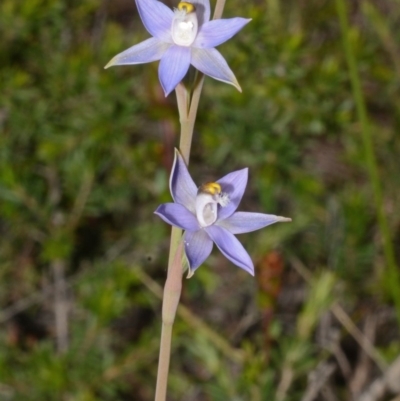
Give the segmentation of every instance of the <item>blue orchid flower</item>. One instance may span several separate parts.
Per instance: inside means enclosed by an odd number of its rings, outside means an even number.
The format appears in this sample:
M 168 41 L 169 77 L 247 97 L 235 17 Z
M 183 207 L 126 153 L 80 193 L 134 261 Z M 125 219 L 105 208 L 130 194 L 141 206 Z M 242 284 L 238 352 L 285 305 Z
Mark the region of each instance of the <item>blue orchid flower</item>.
M 239 18 L 210 20 L 210 0 L 194 0 L 190 2 L 180 2 L 174 11 L 162 3 L 156 0 L 136 0 L 137 8 L 143 23 L 145 27 L 152 37 L 130 48 L 114 57 L 106 66 L 106 68 L 116 65 L 140 64 L 160 60 L 159 69 L 159 78 L 166 96 L 172 91 L 185 76 L 191 64 L 201 72 L 217 80 L 231 84 L 241 91 L 240 87 L 233 73 L 223 57 L 215 48 L 232 37 L 248 23 L 250 19 Z
M 215 182 L 204 184 L 198 188 L 193 181 L 188 171 L 185 162 L 177 150 L 170 178 L 170 189 L 174 202 L 160 205 L 154 213 L 160 217 L 169 224 L 185 230 L 184 237 L 185 252 L 189 265 L 189 277 L 193 275 L 195 271 L 209 256 L 215 243 L 222 253 L 233 263 L 254 276 L 254 265 L 248 253 L 234 235 L 254 231 L 277 222 L 289 222 L 290 218 L 259 213 L 243 212 L 236 212 L 245 190 L 247 184 L 248 172 L 247 168 L 233 172 Z

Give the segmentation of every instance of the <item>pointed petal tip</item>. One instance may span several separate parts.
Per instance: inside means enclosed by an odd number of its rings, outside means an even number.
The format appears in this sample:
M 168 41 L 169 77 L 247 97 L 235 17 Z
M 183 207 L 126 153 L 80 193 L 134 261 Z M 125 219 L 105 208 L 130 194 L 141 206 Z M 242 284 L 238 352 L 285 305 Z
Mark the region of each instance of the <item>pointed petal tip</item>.
M 173 167 L 175 166 L 178 159 L 183 159 L 183 158 L 179 149 L 180 148 L 174 148 L 174 158 Z
M 249 274 L 253 277 L 255 277 L 255 272 L 254 265 L 252 264 L 250 265 L 246 265 L 246 267 L 237 265 L 239 266 L 237 267 L 241 268 L 244 271 Z
M 104 68 L 105 69 L 107 69 L 115 65 L 116 63 L 116 59 L 115 57 L 113 58 L 108 62 Z
M 169 89 L 167 88 L 161 79 L 160 80 L 160 84 L 164 93 L 165 98 L 169 96 L 168 95 L 176 88 Z
M 236 88 L 240 93 L 242 93 L 242 89 L 236 77 L 233 74 L 233 78 L 232 81 L 224 81 L 229 84 L 230 84 Z
M 241 268 L 244 270 L 252 276 L 254 277 L 255 275 L 255 270 L 254 265 L 251 259 L 250 258 L 251 265 L 249 264 L 246 269 Z
M 161 80 L 160 81 L 160 82 L 162 89 L 164 93 L 165 98 L 169 96 L 168 95 L 176 88 L 168 89 L 166 88 Z
M 241 87 L 237 80 L 235 78 L 235 80 L 231 82 L 227 82 L 227 83 L 232 85 L 233 86 L 241 93 L 243 92 Z
M 226 82 L 229 83 L 233 86 L 241 93 L 242 93 L 242 89 L 240 85 L 236 79 L 234 80 L 236 81 L 230 82 Z
M 168 97 L 175 88 L 172 89 L 168 91 L 163 88 L 164 93 L 165 97 Z
M 195 270 L 191 270 L 189 267 L 188 272 L 186 279 L 190 279 L 192 276 L 193 278 L 193 276 L 195 272 Z
M 293 220 L 290 218 L 283 217 L 281 216 L 277 216 L 278 218 L 278 222 L 290 222 Z

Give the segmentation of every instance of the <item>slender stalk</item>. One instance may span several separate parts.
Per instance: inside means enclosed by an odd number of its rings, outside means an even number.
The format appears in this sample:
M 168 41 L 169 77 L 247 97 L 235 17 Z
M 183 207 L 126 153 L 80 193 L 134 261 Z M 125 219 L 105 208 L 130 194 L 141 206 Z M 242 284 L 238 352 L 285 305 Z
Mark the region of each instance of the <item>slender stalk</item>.
M 189 120 L 194 122 L 196 118 L 201 93 L 204 82 L 204 74 L 199 73 L 198 77 L 197 82 L 194 89 L 190 105 L 189 114 Z M 194 125 L 193 124 L 192 131 L 194 127 Z
M 155 401 L 165 401 L 166 396 L 170 357 L 172 329 L 180 296 L 182 285 L 182 267 L 183 245 L 181 240 L 182 234 L 182 230 L 173 226 L 171 234 L 168 275 L 164 290 L 163 303 L 161 340 Z M 204 76 L 202 76 L 198 81 L 193 93 L 191 105 L 189 110 L 188 92 L 182 83 L 177 86 L 176 91 L 181 128 L 180 143 L 180 151 L 187 164 L 189 164 L 190 152 L 194 127 Z
M 155 401 L 165 401 L 166 397 L 172 334 L 172 328 L 180 296 L 182 285 L 182 277 L 183 271 L 182 267 L 183 245 L 181 240 L 182 236 L 182 230 L 173 226 L 171 233 L 170 250 L 169 257 L 168 274 L 164 290 L 162 320 L 163 318 L 162 327 L 159 361 L 156 390 Z M 182 156 L 188 166 L 190 159 L 190 154 L 194 127 L 201 93 L 204 81 L 204 75 L 199 73 L 195 79 L 194 88 L 191 98 L 189 98 L 189 93 L 181 82 L 176 88 L 176 92 L 180 122 L 181 127 L 179 148 Z M 225 0 L 217 0 L 217 2 L 214 14 L 214 19 L 221 18 L 225 2 Z
M 163 296 L 162 321 L 161 343 L 156 388 L 155 401 L 165 401 L 166 397 L 168 377 L 172 334 L 172 329 L 181 293 L 182 283 L 182 259 L 183 243 L 181 241 L 175 253 L 172 264 L 168 268 L 168 273 Z
M 342 33 L 342 38 L 349 71 L 353 94 L 356 104 L 357 112 L 361 127 L 361 131 L 367 167 L 374 194 L 375 201 L 377 209 L 377 217 L 383 244 L 383 250 L 387 266 L 386 277 L 389 288 L 390 294 L 395 305 L 399 326 L 400 324 L 400 277 L 398 268 L 396 265 L 395 256 L 389 227 L 387 217 L 385 213 L 381 186 L 376 158 L 374 151 L 372 136 L 359 76 L 356 59 L 349 36 L 349 25 L 347 16 L 348 14 L 345 0 L 336 0 L 336 6 Z
M 182 125 L 182 118 L 185 118 L 188 114 L 189 105 L 188 92 L 182 82 L 180 82 L 175 89 L 176 94 L 177 98 L 178 112 L 179 112 L 180 122 Z
M 217 19 L 221 18 L 225 4 L 226 0 L 217 0 L 216 6 L 214 12 L 213 19 Z
M 163 300 L 162 327 L 156 390 L 155 401 L 165 401 L 166 396 L 171 347 L 172 329 L 179 300 L 182 286 L 182 259 L 183 253 L 182 230 L 176 227 L 172 227 L 171 233 L 168 274 L 164 290 Z M 187 164 L 189 164 L 190 152 L 194 127 L 204 76 L 202 76 L 195 87 L 192 98 L 191 106 L 189 111 L 188 93 L 182 82 L 177 86 L 176 91 L 181 128 L 180 143 L 179 147 L 182 155 Z
M 194 127 L 201 93 L 204 81 L 204 74 L 198 73 L 194 84 L 194 88 L 191 99 L 189 101 L 189 95 L 187 90 L 181 82 L 177 87 L 176 91 L 179 114 L 181 128 L 179 148 L 182 155 L 187 165 L 189 164 L 191 147 Z

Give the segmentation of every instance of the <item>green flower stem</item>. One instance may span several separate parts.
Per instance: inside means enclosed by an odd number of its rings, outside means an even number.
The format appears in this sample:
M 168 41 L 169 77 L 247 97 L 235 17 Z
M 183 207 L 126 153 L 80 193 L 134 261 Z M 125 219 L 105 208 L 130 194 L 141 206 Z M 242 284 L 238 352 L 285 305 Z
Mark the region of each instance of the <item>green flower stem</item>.
M 182 83 L 177 86 L 176 90 L 180 121 L 181 127 L 180 140 L 179 149 L 187 165 L 189 164 L 191 147 L 194 127 L 201 93 L 204 81 L 204 74 L 199 73 L 195 81 L 195 84 L 192 96 L 189 103 L 189 93 Z
M 169 368 L 172 332 L 172 329 L 181 293 L 182 285 L 182 259 L 183 243 L 181 241 L 176 250 L 172 264 L 169 265 L 166 283 L 164 288 L 162 314 L 162 322 L 161 343 L 159 359 L 158 371 L 156 388 L 155 401 L 166 401 L 167 383 Z
M 170 249 L 168 267 L 168 273 L 163 296 L 162 323 L 162 328 L 156 390 L 155 401 L 165 401 L 166 397 L 172 334 L 172 329 L 182 288 L 182 259 L 183 253 L 182 230 L 173 226 L 171 233 Z M 204 76 L 202 75 L 195 86 L 189 110 L 188 93 L 183 84 L 179 84 L 176 89 L 181 128 L 180 143 L 180 151 L 187 164 L 189 163 L 190 154 L 193 132 Z
M 216 6 L 214 12 L 213 19 L 219 19 L 223 16 L 222 15 L 226 0 L 219 0 L 218 2 L 217 0 Z
M 377 209 L 377 217 L 383 243 L 383 250 L 387 266 L 386 277 L 392 299 L 395 305 L 399 326 L 400 324 L 400 280 L 399 271 L 397 266 L 389 227 L 387 217 L 385 213 L 381 186 L 377 164 L 373 146 L 373 142 L 364 99 L 363 95 L 355 57 L 351 42 L 349 38 L 349 25 L 347 16 L 348 14 L 345 0 L 336 0 L 336 6 L 341 28 L 343 44 L 348 65 L 353 94 L 356 104 L 357 112 L 361 127 L 362 138 L 368 170 L 374 194 L 375 201 Z
M 166 283 L 164 288 L 162 318 L 162 328 L 156 390 L 155 401 L 165 401 L 166 397 L 172 334 L 172 329 L 182 288 L 182 278 L 183 270 L 182 265 L 183 255 L 182 230 L 173 226 L 171 233 L 170 249 L 168 267 L 168 273 Z M 190 159 L 190 155 L 193 133 L 200 97 L 204 81 L 204 75 L 199 73 L 195 80 L 193 93 L 190 98 L 189 92 L 181 82 L 176 88 L 176 92 L 180 122 L 181 128 L 179 148 L 182 155 L 188 166 Z M 221 18 L 225 2 L 225 0 L 217 0 L 217 2 L 214 14 L 214 19 Z

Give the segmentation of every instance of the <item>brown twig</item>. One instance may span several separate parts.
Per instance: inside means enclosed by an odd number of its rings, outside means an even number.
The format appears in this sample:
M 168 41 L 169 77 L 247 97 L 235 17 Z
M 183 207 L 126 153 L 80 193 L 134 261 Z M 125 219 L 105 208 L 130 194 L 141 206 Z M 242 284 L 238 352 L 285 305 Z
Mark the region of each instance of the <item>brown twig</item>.
M 368 379 L 370 375 L 371 367 L 371 361 L 365 351 L 365 347 L 361 347 L 361 353 L 358 358 L 358 362 L 354 370 L 354 373 L 349 385 L 354 398 L 358 397 L 364 386 L 368 383 Z M 377 320 L 375 315 L 367 315 L 364 325 L 364 330 L 365 336 L 369 341 L 372 345 L 375 340 Z
M 55 260 L 52 266 L 54 278 L 54 307 L 55 319 L 56 335 L 57 349 L 59 353 L 65 353 L 68 348 L 68 325 L 69 327 L 68 318 L 68 309 L 67 286 L 65 276 L 65 262 L 61 260 Z
M 388 392 L 396 394 L 400 394 L 400 355 L 388 368 L 381 377 L 373 381 L 370 385 L 357 399 L 357 401 L 377 401 L 381 399 Z
M 301 400 L 302 401 L 311 401 L 315 400 L 320 392 L 334 372 L 336 367 L 333 363 L 329 363 L 325 361 L 319 364 L 314 371 L 309 374 L 308 381 L 308 386 L 306 391 Z
M 373 345 L 365 335 L 361 332 L 341 306 L 337 302 L 332 305 L 331 310 L 333 314 L 336 318 L 348 332 L 364 350 L 367 355 L 372 359 L 382 372 L 386 370 L 387 364 Z M 302 262 L 296 257 L 292 257 L 290 261 L 292 265 L 298 273 L 302 276 L 304 280 L 310 283 L 312 279 L 312 274 Z

